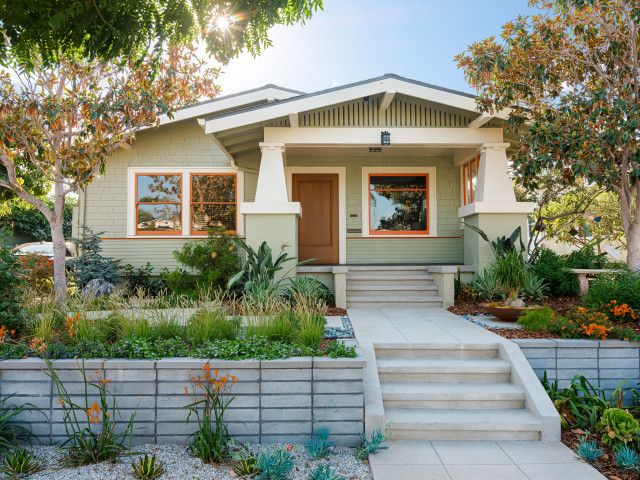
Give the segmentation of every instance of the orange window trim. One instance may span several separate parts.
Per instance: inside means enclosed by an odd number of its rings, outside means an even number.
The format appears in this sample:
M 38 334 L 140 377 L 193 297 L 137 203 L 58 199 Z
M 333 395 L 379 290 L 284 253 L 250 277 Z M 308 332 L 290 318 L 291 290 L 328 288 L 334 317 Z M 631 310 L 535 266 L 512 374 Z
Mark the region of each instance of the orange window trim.
M 478 154 L 477 156 L 462 166 L 463 172 L 463 176 L 462 180 L 463 186 L 463 205 L 467 205 L 474 202 L 475 193 L 475 189 L 473 183 L 474 168 L 475 166 L 476 183 L 479 169 L 480 157 Z M 467 191 L 469 193 L 467 196 Z
M 229 234 L 236 234 L 238 229 L 237 227 L 238 223 L 238 211 L 237 207 L 238 201 L 237 174 L 233 173 L 212 173 L 191 173 L 189 181 L 190 191 L 190 203 L 189 207 L 190 225 L 190 229 L 191 235 L 208 235 L 207 231 L 194 230 L 193 225 L 193 214 L 192 205 L 213 205 L 217 204 L 222 205 L 235 205 L 236 207 L 235 229 L 226 231 Z M 194 176 L 234 176 L 234 190 L 235 202 L 193 202 L 193 196 L 192 181 Z
M 405 235 L 409 236 L 414 235 L 422 235 L 429 234 L 430 228 L 429 203 L 429 175 L 424 173 L 381 173 L 377 174 L 369 174 L 368 177 L 369 193 L 373 191 L 424 191 L 426 195 L 426 203 L 425 207 L 426 221 L 426 230 L 399 230 L 377 230 L 372 228 L 371 221 L 371 210 L 369 202 L 367 198 L 368 208 L 368 214 L 369 234 L 381 236 L 388 235 Z M 425 178 L 425 189 L 409 188 L 371 188 L 371 177 L 387 177 L 390 176 L 416 176 Z
M 147 236 L 170 235 L 182 235 L 182 230 L 143 231 L 138 230 L 139 223 L 138 218 L 139 212 L 138 205 L 152 205 L 157 204 L 164 205 L 168 204 L 175 205 L 179 205 L 182 214 L 182 201 L 183 197 L 182 180 L 182 173 L 177 172 L 157 173 L 137 172 L 135 175 L 135 211 L 136 231 L 136 235 Z M 138 187 L 138 176 L 178 176 L 180 179 L 180 202 L 139 202 Z

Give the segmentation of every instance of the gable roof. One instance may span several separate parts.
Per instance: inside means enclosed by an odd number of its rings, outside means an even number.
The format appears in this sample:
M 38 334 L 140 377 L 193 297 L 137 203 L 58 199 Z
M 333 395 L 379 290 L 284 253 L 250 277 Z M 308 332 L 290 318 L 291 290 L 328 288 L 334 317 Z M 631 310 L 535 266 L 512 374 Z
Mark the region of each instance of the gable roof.
M 245 108 L 269 103 L 303 95 L 303 92 L 287 88 L 272 84 L 267 84 L 260 87 L 203 101 L 198 103 L 178 110 L 173 114 L 173 119 L 165 115 L 160 116 L 160 125 L 165 125 L 184 120 L 195 118 L 200 118 L 216 114 L 228 113 L 241 108 Z
M 249 106 L 230 112 L 218 112 L 205 117 L 204 126 L 206 133 L 213 133 L 248 125 L 267 121 L 306 111 L 383 93 L 401 94 L 472 112 L 477 116 L 480 115 L 476 108 L 475 95 L 446 88 L 407 78 L 394 74 L 385 75 L 312 93 L 295 95 L 269 103 Z M 501 113 L 494 115 L 499 118 L 506 118 L 506 113 Z

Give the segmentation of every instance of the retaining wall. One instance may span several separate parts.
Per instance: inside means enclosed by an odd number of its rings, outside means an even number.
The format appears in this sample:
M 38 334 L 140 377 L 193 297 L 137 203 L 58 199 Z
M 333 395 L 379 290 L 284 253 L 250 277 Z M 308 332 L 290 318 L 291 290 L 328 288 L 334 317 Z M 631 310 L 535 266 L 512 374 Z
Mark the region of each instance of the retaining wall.
M 591 340 L 553 339 L 515 339 L 514 342 L 519 346 L 539 378 L 542 378 L 546 370 L 549 380 L 558 380 L 559 387 L 567 387 L 574 375 L 582 374 L 594 385 L 600 387 L 609 393 L 616 389 L 621 384 L 626 387 L 636 387 L 640 381 L 640 343 L 612 340 L 601 341 Z
M 108 391 L 114 393 L 122 416 L 118 420 L 125 426 L 131 413 L 135 413 L 134 443 L 186 443 L 196 427 L 194 417 L 186 424 L 188 412 L 183 407 L 192 401 L 183 393 L 192 375 L 202 373 L 202 367 L 207 363 L 238 378 L 230 393 L 235 397 L 224 416 L 230 435 L 239 441 L 256 443 L 303 442 L 319 427 L 328 427 L 336 441 L 343 445 L 355 445 L 364 429 L 363 359 L 334 359 L 323 357 L 303 357 L 277 360 L 252 360 L 234 361 L 173 358 L 155 361 L 149 360 L 90 359 L 83 362 L 88 377 L 95 376 L 95 371 L 100 369 L 109 380 Z M 45 362 L 39 359 L 0 360 L 0 395 L 15 395 L 11 401 L 18 404 L 29 402 L 41 409 L 44 414 L 37 412 L 26 412 L 18 417 L 19 422 L 29 424 L 41 443 L 49 444 L 64 440 L 63 412 L 58 402 L 58 390 L 48 375 Z M 76 360 L 55 360 L 52 365 L 73 400 L 83 405 L 82 361 Z

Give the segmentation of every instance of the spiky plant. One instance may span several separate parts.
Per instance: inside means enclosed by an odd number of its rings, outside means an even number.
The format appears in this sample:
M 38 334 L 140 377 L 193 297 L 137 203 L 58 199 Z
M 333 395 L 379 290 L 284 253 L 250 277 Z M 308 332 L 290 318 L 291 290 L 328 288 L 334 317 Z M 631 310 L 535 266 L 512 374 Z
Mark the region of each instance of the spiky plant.
M 28 475 L 37 472 L 41 467 L 39 463 L 36 460 L 32 453 L 25 449 L 19 449 L 13 451 L 6 456 L 2 468 L 2 472 L 10 478 L 18 478 L 24 475 Z
M 371 433 L 369 440 L 364 434 L 361 434 L 361 443 L 356 449 L 356 457 L 361 460 L 368 459 L 369 455 L 377 453 L 380 450 L 389 448 L 388 446 L 383 444 L 386 438 L 384 433 L 380 430 L 376 430 Z
M 294 464 L 293 455 L 285 449 L 281 448 L 272 452 L 262 452 L 258 458 L 258 465 L 259 473 L 255 480 L 286 480 L 290 471 L 293 469 Z
M 258 459 L 254 453 L 250 449 L 247 445 L 241 445 L 239 450 L 233 454 L 232 468 L 235 474 L 242 478 L 251 477 L 260 473 L 258 466 Z
M 314 436 L 305 443 L 306 449 L 310 456 L 315 459 L 325 458 L 330 454 L 335 442 L 329 440 L 330 436 L 330 429 L 322 427 L 324 428 L 319 428 Z
M 321 465 L 317 465 L 315 469 L 311 472 L 309 476 L 309 480 L 347 480 L 344 476 L 338 474 L 338 473 L 331 469 L 329 465 L 325 464 Z
M 626 445 L 624 445 L 617 448 L 614 453 L 614 457 L 616 465 L 623 469 L 628 470 L 635 470 L 640 471 L 640 456 L 633 449 Z
M 597 446 L 597 443 L 593 440 L 588 440 L 587 435 L 580 437 L 578 446 L 575 450 L 578 455 L 584 460 L 589 463 L 593 463 L 600 458 L 603 454 L 603 450 Z

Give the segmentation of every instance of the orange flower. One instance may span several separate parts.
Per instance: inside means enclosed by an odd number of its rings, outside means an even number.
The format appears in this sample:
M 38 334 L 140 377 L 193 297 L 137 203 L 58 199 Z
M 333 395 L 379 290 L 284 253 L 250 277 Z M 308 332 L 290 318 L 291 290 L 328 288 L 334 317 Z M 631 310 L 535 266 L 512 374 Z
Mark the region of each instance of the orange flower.
M 30 343 L 29 346 L 31 350 L 37 352 L 42 353 L 46 350 L 47 346 L 43 338 L 35 337 L 34 337 Z
M 1 326 L 0 327 L 0 343 L 4 343 L 5 339 L 7 335 L 7 328 L 3 325 Z
M 100 417 L 101 409 L 97 402 L 94 402 L 86 411 L 88 418 L 90 423 L 99 423 L 100 421 Z
M 66 320 L 66 326 L 68 333 L 71 338 L 73 338 L 74 334 L 74 329 L 77 330 L 77 326 L 81 317 L 80 313 L 77 313 L 75 317 L 67 317 Z
M 112 379 L 105 378 L 104 379 L 100 379 L 99 382 L 103 385 L 104 385 L 108 384 L 111 380 Z

